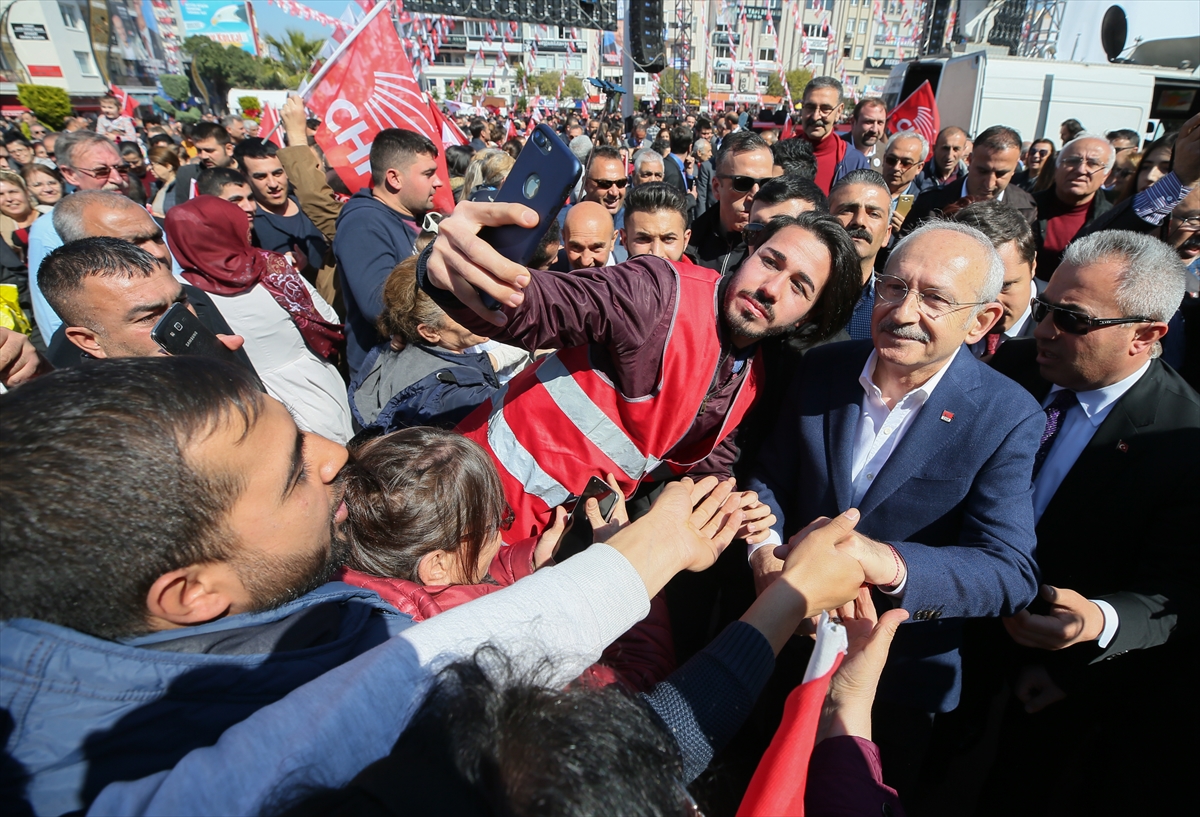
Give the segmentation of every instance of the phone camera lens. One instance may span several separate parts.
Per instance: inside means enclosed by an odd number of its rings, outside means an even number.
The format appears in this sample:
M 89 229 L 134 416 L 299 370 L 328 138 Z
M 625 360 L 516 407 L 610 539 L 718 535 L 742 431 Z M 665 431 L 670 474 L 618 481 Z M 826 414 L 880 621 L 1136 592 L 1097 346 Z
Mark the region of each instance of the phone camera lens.
M 533 136 L 535 144 L 539 147 L 544 147 L 546 144 L 546 138 L 541 132 L 535 131 Z

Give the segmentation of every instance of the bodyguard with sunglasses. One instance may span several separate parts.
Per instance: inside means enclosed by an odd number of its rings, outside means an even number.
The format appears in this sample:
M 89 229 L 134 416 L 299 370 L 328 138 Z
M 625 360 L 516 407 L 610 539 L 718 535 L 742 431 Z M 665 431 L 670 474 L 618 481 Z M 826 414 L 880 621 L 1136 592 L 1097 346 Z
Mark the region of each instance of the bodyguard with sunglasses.
M 1162 338 L 1184 294 L 1186 272 L 1174 249 L 1158 240 L 1128 231 L 1103 231 L 1072 242 L 1043 293 L 1033 300 L 1034 339 L 1005 343 L 993 359 L 993 367 L 1022 384 L 1043 405 L 1047 421 L 1032 480 L 1041 586 L 1038 602 L 1004 622 L 1016 698 L 1010 700 L 993 780 L 994 814 L 1029 813 L 1013 804 L 1058 802 L 1069 791 L 1074 806 L 1090 813 L 1166 813 L 1172 802 L 1160 800 L 1186 777 L 1172 765 L 1186 756 L 1172 735 L 1179 716 L 1194 698 L 1193 681 L 1178 670 L 1195 653 L 1196 513 L 1200 484 L 1200 396 L 1159 358 Z M 1132 747 L 1154 747 L 1156 759 L 1133 776 L 1115 775 L 1106 760 L 1126 755 Z M 1073 744 L 1076 750 L 1058 754 L 1062 763 L 1028 764 L 1028 747 Z
M 125 193 L 128 183 L 129 166 L 121 157 L 112 141 L 92 131 L 78 130 L 60 135 L 55 146 L 59 161 L 58 166 L 64 180 L 76 190 L 109 190 Z M 36 220 L 30 229 L 28 254 L 29 284 L 35 320 L 44 337 L 50 338 L 63 322 L 42 295 L 37 285 L 37 272 L 43 258 L 64 243 L 56 231 L 51 217 L 44 217 Z

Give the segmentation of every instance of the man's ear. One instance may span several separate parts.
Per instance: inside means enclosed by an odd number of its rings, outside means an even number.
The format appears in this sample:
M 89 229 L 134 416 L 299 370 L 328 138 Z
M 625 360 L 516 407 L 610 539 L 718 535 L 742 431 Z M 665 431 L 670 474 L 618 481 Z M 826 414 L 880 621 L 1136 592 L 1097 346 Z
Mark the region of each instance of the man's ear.
M 402 176 L 399 170 L 395 168 L 388 168 L 385 173 L 385 184 L 390 191 L 399 192 L 403 186 Z
M 977 342 L 987 335 L 988 331 L 1003 317 L 1003 306 L 997 302 L 992 302 L 982 308 L 980 312 L 971 319 L 970 330 L 964 341 L 969 345 Z
M 1130 356 L 1135 356 L 1145 353 L 1148 348 L 1158 344 L 1167 333 L 1168 324 L 1160 322 L 1155 322 L 1136 327 L 1129 351 Z
M 623 227 L 617 230 L 617 234 L 619 238 L 620 245 L 624 247 L 628 248 L 627 242 L 626 231 Z
M 233 594 L 244 595 L 243 585 L 229 564 L 217 562 L 190 566 L 165 573 L 153 583 L 146 597 L 147 612 L 152 628 L 157 630 L 196 625 L 216 619 L 230 612 L 237 601 Z
M 438 549 L 425 554 L 420 560 L 417 569 L 418 579 L 421 584 L 427 586 L 443 586 L 453 583 L 455 578 L 454 565 L 455 555 L 444 550 Z
M 692 233 L 691 229 L 686 229 L 683 234 L 682 239 L 683 243 L 685 247 L 690 245 L 690 240 Z
M 234 153 L 234 144 L 231 142 L 224 146 L 227 157 L 232 157 Z
M 85 327 L 73 326 L 65 326 L 64 332 L 68 340 L 94 358 L 102 359 L 108 357 L 98 342 L 96 333 L 92 330 Z
M 440 333 L 434 328 L 424 323 L 420 323 L 417 327 L 418 334 L 428 343 L 435 346 L 440 343 L 441 339 Z

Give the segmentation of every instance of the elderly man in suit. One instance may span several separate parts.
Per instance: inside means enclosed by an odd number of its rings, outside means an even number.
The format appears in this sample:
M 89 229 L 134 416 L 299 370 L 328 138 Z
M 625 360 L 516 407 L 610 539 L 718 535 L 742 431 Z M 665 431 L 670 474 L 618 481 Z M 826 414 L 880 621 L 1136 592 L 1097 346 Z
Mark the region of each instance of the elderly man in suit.
M 768 440 L 749 485 L 778 517 L 770 541 L 782 541 L 815 519 L 855 507 L 862 513 L 852 552 L 863 564 L 867 582 L 876 587 L 877 604 L 904 607 L 912 616 L 898 634 L 878 691 L 875 728 L 889 782 L 904 795 L 915 788 L 935 713 L 952 711 L 959 701 L 961 632 L 964 618 L 1012 615 L 1027 606 L 1037 593 L 1030 473 L 1045 419 L 1030 395 L 974 358 L 965 347 L 982 339 L 1003 311 L 997 299 L 1004 275 L 1003 263 L 987 237 L 967 225 L 945 222 L 926 225 L 898 244 L 882 275 L 877 276 L 872 341 L 851 341 L 813 349 L 803 358 L 773 437 Z M 758 586 L 763 588 L 782 567 L 774 548 L 760 547 L 749 556 Z
M 1037 263 L 1036 245 L 1031 227 L 1019 213 L 994 201 L 976 202 L 953 215 L 953 220 L 978 229 L 990 240 L 1004 262 L 1005 274 L 998 300 L 1003 307 L 1003 314 L 985 337 L 971 346 L 971 353 L 987 361 L 1004 342 L 1016 338 L 1032 337 L 1036 323 L 1032 318 L 1032 299 L 1043 291 L 1047 284 L 1036 277 Z
M 1033 475 L 1033 500 L 1042 584 L 1038 603 L 1005 620 L 1015 678 L 993 779 L 1004 779 L 987 811 L 1039 814 L 1069 802 L 1059 813 L 1168 813 L 1190 793 L 1183 742 L 1195 738 L 1176 725 L 1194 703 L 1194 680 L 1179 669 L 1195 658 L 1196 515 L 1200 484 L 1200 396 L 1158 358 L 1160 343 L 1184 293 L 1186 272 L 1174 249 L 1155 239 L 1126 231 L 1104 231 L 1073 241 L 1034 309 L 1035 339 L 1005 344 L 992 364 L 1024 386 L 1044 406 L 1048 423 Z M 1132 747 L 1154 749 L 1155 760 L 1133 776 L 1115 775 L 1105 759 L 1126 758 Z M 1054 764 L 1031 764 L 1021 748 L 1086 742 L 1087 751 L 1060 753 Z

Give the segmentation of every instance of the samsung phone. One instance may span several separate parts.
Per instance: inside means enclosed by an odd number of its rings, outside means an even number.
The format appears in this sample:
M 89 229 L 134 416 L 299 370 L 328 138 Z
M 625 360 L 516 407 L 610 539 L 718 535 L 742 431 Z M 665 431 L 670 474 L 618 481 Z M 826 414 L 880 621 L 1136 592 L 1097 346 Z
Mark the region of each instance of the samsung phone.
M 598 501 L 600 514 L 606 523 L 610 521 L 615 508 L 618 497 L 617 493 L 610 485 L 600 478 L 593 476 L 589 480 L 578 500 L 570 512 L 566 527 L 571 528 L 577 519 L 586 519 L 586 504 L 589 499 L 594 498 Z
M 151 338 L 167 353 L 174 356 L 191 355 L 209 357 L 237 363 L 236 355 L 190 311 L 184 303 L 176 303 L 168 309 L 151 330 Z
M 914 195 L 904 194 L 899 196 L 897 203 L 896 212 L 900 213 L 903 216 L 907 216 L 912 206 L 915 199 Z
M 528 266 L 550 223 L 555 218 L 578 181 L 582 172 L 581 163 L 554 131 L 543 123 L 533 130 L 510 172 L 495 194 L 494 202 L 523 204 L 537 212 L 539 219 L 537 227 L 527 228 L 514 225 L 483 229 L 479 234 L 503 256 L 523 266 Z

